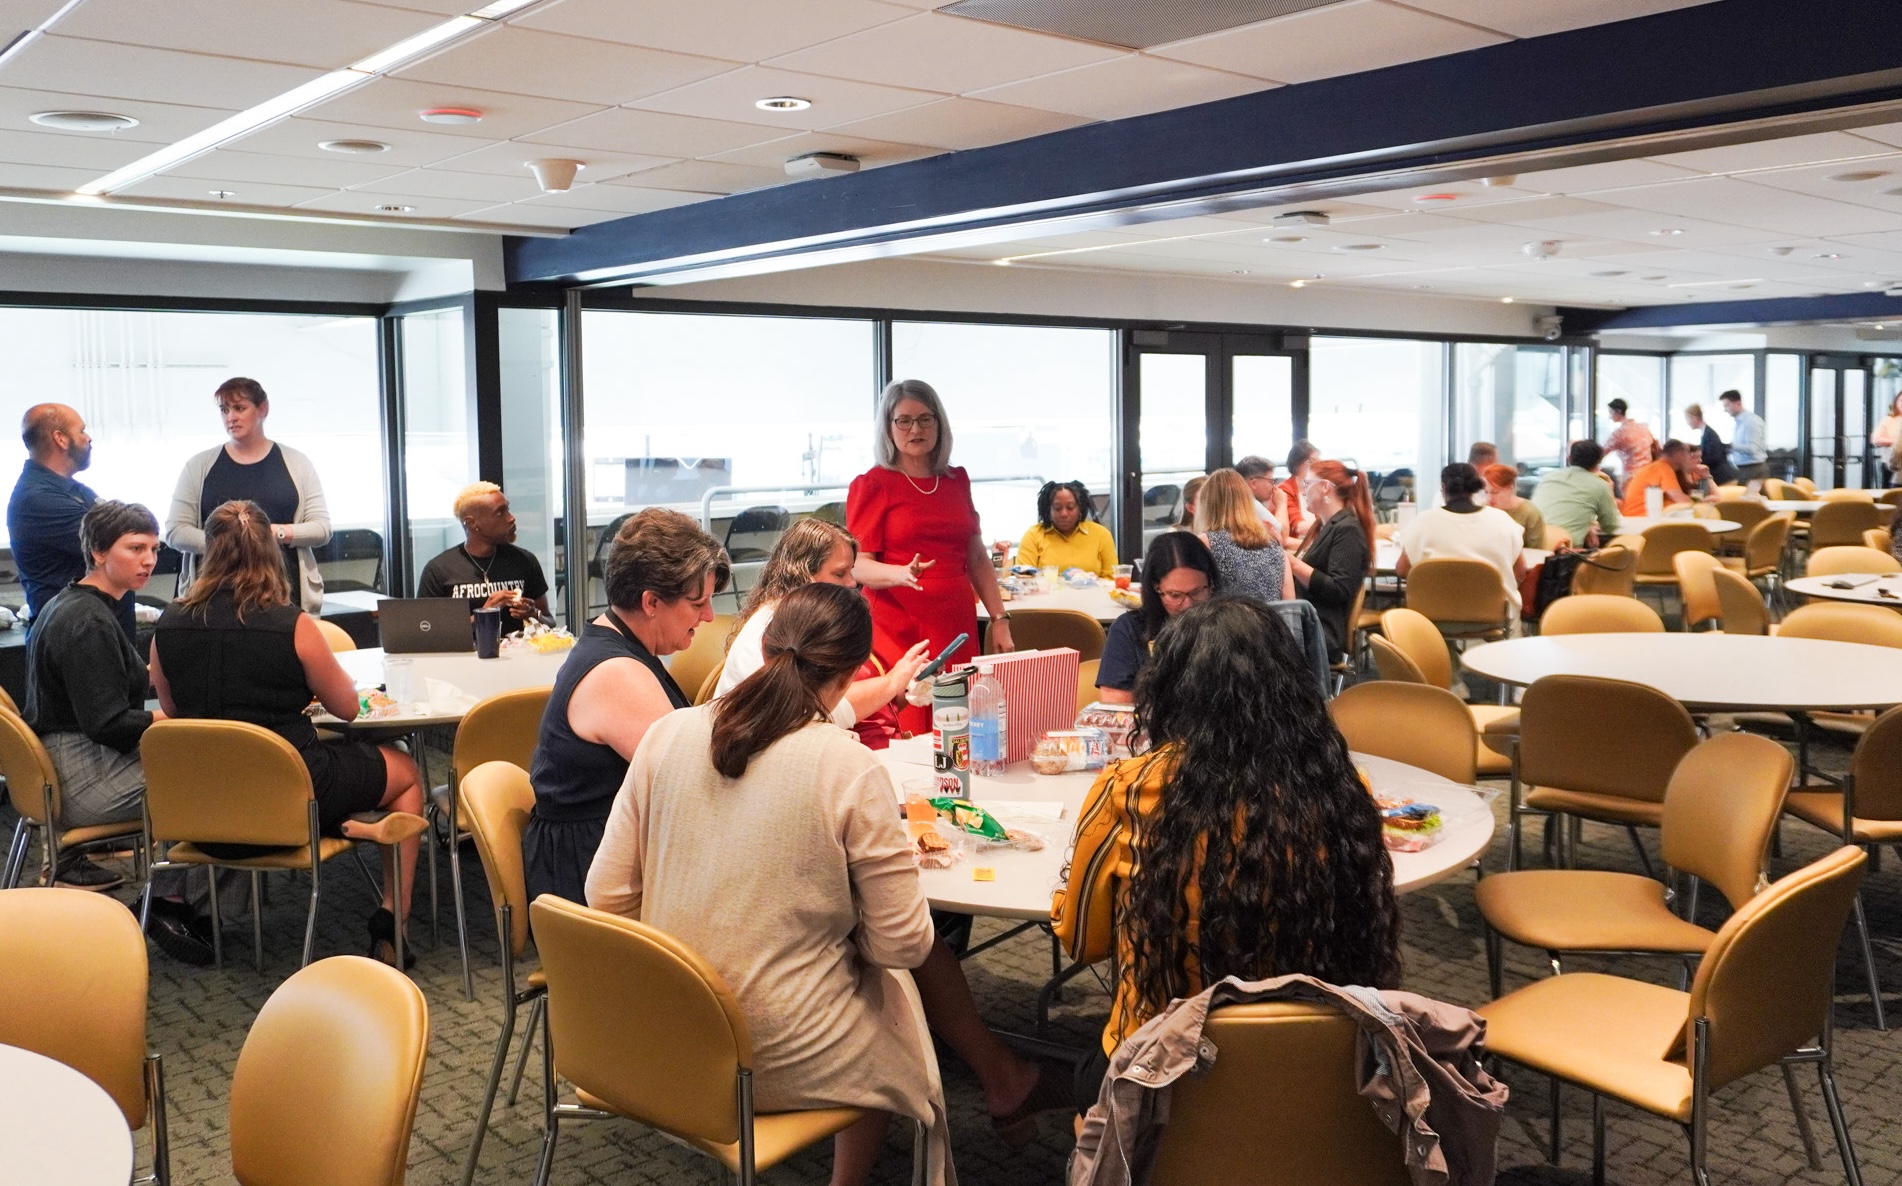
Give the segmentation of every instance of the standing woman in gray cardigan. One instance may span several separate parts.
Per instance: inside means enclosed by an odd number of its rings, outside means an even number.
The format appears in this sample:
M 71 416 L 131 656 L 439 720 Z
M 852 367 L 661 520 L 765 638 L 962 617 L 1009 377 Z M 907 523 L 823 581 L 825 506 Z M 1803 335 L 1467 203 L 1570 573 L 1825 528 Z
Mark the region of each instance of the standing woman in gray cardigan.
M 268 397 L 259 382 L 238 376 L 222 384 L 215 393 L 229 442 L 191 457 L 181 473 L 166 526 L 165 542 L 185 556 L 177 592 L 183 596 L 189 588 L 197 557 L 203 554 L 206 541 L 203 525 L 217 507 L 228 501 L 253 501 L 263 508 L 271 520 L 271 532 L 283 551 L 289 580 L 305 612 L 320 613 L 324 588 L 314 550 L 330 541 L 332 530 L 320 481 L 307 456 L 269 440 L 262 426 L 269 412 Z

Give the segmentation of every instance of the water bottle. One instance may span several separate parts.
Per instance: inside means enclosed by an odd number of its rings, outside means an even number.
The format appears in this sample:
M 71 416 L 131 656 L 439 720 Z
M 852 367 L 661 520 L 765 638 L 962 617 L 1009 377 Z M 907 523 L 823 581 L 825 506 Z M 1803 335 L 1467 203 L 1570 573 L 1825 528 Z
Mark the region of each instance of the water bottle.
M 962 670 L 938 676 L 932 684 L 932 730 L 935 771 L 939 796 L 969 799 L 970 759 L 970 736 L 968 702 L 968 672 Z
M 1005 772 L 1009 745 L 1007 704 L 1002 687 L 987 665 L 980 665 L 969 692 L 969 717 L 972 773 L 981 776 L 998 776 Z

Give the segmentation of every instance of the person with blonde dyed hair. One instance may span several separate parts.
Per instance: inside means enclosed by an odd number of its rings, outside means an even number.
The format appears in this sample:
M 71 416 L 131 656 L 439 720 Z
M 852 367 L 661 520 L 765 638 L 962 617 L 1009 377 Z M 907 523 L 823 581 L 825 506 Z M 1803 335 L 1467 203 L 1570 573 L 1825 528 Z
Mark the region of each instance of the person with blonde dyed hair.
M 1226 594 L 1254 597 L 1264 602 L 1294 599 L 1294 580 L 1285 551 L 1258 514 L 1249 484 L 1237 470 L 1226 468 L 1211 473 L 1199 493 L 1195 529 L 1212 553 L 1222 588 Z
M 434 557 L 423 569 L 417 588 L 417 596 L 467 598 L 472 612 L 483 607 L 504 609 L 503 632 L 519 632 L 523 620 L 532 616 L 548 620 L 547 583 L 541 566 L 534 554 L 516 545 L 517 525 L 505 494 L 497 484 L 480 480 L 459 490 L 452 507 L 465 532 L 465 542 Z

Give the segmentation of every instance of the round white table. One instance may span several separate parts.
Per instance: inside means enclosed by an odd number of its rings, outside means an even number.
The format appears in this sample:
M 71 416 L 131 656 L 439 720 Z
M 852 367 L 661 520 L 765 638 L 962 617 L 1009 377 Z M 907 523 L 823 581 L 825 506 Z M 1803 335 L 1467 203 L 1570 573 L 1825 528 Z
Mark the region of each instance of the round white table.
M 1008 826 L 1035 831 L 1045 839 L 1045 848 L 1033 852 L 1001 847 L 974 850 L 948 869 L 920 871 L 921 883 L 932 907 L 953 912 L 1027 920 L 1048 920 L 1053 891 L 1059 888 L 1079 809 L 1099 771 L 1049 776 L 1035 775 L 1026 761 L 1000 777 L 972 776 L 972 801 L 990 811 Z M 1442 840 L 1419 853 L 1391 852 L 1396 892 L 1414 891 L 1446 878 L 1469 866 L 1487 847 L 1495 827 L 1490 802 L 1470 788 L 1454 784 L 1424 770 L 1377 757 L 1355 754 L 1352 758 L 1380 794 L 1435 804 L 1442 809 Z M 881 753 L 902 803 L 908 780 L 930 779 L 932 758 L 929 737 L 896 742 Z M 976 869 L 991 869 L 995 880 L 979 881 L 973 876 Z
M 400 715 L 344 722 L 325 714 L 314 719 L 324 727 L 401 732 L 458 723 L 475 702 L 502 692 L 551 685 L 569 650 L 545 653 L 507 648 L 494 660 L 478 659 L 472 652 L 445 654 L 414 654 L 389 657 L 410 659 L 420 699 L 428 694 L 427 679 L 447 686 L 444 697 L 407 706 Z M 383 685 L 385 653 L 380 647 L 337 653 L 337 660 L 360 689 Z
M 1764 505 L 1774 513 L 1789 511 L 1801 517 L 1809 516 L 1826 504 L 1826 500 L 1763 500 Z
M 1660 517 L 1629 516 L 1623 518 L 1619 529 L 1611 534 L 1641 534 L 1648 528 L 1662 524 L 1674 524 L 1689 523 L 1701 526 L 1716 535 L 1741 530 L 1741 524 L 1723 520 L 1696 518 L 1686 515 L 1667 515 Z
M 1815 598 L 1885 606 L 1902 610 L 1902 573 L 1884 574 L 1846 574 L 1827 576 L 1794 578 L 1784 583 L 1789 592 Z M 1851 588 L 1834 587 L 1835 583 L 1847 583 Z
M 43 1055 L 12 1046 L 0 1045 L 0 1186 L 41 1186 L 53 1182 L 65 1186 L 126 1186 L 134 1167 L 133 1139 L 123 1112 L 104 1089 L 80 1072 Z
M 1128 611 L 1109 596 L 1113 587 L 1110 582 L 1099 579 L 1095 587 L 1075 588 L 1059 583 L 1054 589 L 1016 598 L 1005 603 L 1008 609 L 1059 609 L 1083 612 L 1106 626 Z M 980 602 L 978 612 L 980 621 L 989 621 L 988 612 Z
M 1641 683 L 1663 692 L 1693 711 L 1789 711 L 1883 709 L 1902 702 L 1902 657 L 1892 648 L 1821 640 L 1712 633 L 1627 633 L 1529 637 L 1482 644 L 1466 650 L 1460 658 L 1465 668 L 1488 679 L 1520 686 L 1554 674 L 1592 676 Z

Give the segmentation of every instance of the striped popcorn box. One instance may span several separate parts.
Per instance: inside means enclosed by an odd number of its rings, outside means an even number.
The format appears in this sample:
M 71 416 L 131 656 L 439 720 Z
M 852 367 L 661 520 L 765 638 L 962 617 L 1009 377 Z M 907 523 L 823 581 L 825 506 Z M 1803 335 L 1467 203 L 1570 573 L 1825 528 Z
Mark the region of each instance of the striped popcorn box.
M 1003 688 L 1008 715 L 1009 745 L 1005 758 L 1008 764 L 1027 760 L 1044 731 L 1070 728 L 1076 715 L 1076 692 L 1081 657 L 1075 649 L 1066 647 L 1039 651 L 1024 651 L 980 657 L 977 662 L 989 669 Z

